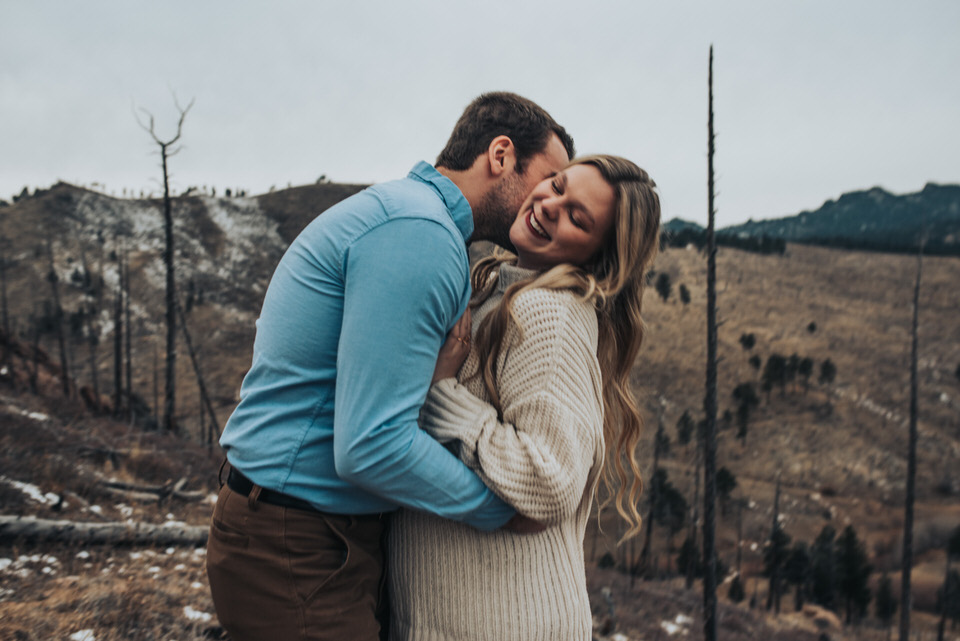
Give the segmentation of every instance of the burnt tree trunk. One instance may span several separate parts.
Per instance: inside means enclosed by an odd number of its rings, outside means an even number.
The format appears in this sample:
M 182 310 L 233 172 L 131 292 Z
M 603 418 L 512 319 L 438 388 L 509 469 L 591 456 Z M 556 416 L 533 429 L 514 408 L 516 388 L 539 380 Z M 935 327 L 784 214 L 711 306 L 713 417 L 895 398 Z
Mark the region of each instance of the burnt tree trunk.
M 71 392 L 69 373 L 69 365 L 63 321 L 63 311 L 60 300 L 58 283 L 59 279 L 56 273 L 53 253 L 52 242 L 48 236 L 47 243 L 48 265 L 49 269 L 47 279 L 50 284 L 53 301 L 55 323 L 61 363 L 61 382 L 64 395 L 69 397 Z
M 715 529 L 716 475 L 717 360 L 716 279 L 716 256 L 714 186 L 714 160 L 715 143 L 713 109 L 713 48 L 711 44 L 709 59 L 708 86 L 708 217 L 707 240 L 707 344 L 706 389 L 704 404 L 706 416 L 706 428 L 704 438 L 704 500 L 703 555 L 704 572 L 703 583 L 704 615 L 704 637 L 706 641 L 717 641 L 717 615 Z
M 178 304 L 177 311 L 180 317 L 180 321 L 181 327 L 197 380 L 202 403 L 200 410 L 202 420 L 204 409 L 208 412 L 212 426 L 217 432 L 217 437 L 220 437 L 219 422 L 206 389 L 205 382 L 200 367 L 198 357 L 192 343 L 191 337 L 186 324 L 182 309 Z M 210 439 L 208 443 L 212 448 L 212 439 Z
M 911 601 L 911 579 L 913 552 L 913 531 L 918 430 L 917 426 L 918 416 L 918 338 L 919 296 L 922 272 L 922 242 L 918 252 L 916 278 L 913 295 L 913 311 L 911 333 L 910 379 L 909 432 L 904 525 L 902 553 L 901 595 L 899 635 L 900 641 L 909 641 Z
M 174 258 L 175 254 L 173 217 L 169 183 L 168 158 L 180 151 L 172 147 L 181 137 L 184 120 L 193 103 L 188 104 L 186 108 L 182 108 L 174 101 L 180 114 L 175 137 L 165 141 L 160 139 L 155 132 L 154 119 L 148 112 L 149 124 L 145 124 L 138 119 L 140 126 L 149 133 L 160 149 L 164 191 L 163 206 L 164 234 L 165 239 L 163 258 L 166 276 L 165 304 L 166 308 L 165 318 L 166 330 L 165 394 L 162 428 L 171 432 L 176 429 L 175 412 L 176 333 L 176 296 Z
M 654 484 L 650 484 L 649 506 L 646 517 L 646 528 L 645 539 L 635 571 L 639 573 L 649 574 L 650 566 L 650 555 L 653 535 L 654 513 L 658 503 L 661 499 L 658 493 L 658 489 Z M 655 478 L 659 467 L 659 462 L 663 429 L 662 415 L 658 414 L 658 426 L 657 433 L 654 439 L 653 466 L 650 478 Z
M 122 369 L 122 353 L 124 324 L 123 323 L 123 299 L 124 295 L 123 274 L 123 252 L 118 247 L 117 254 L 117 268 L 118 280 L 114 304 L 114 415 L 118 417 L 122 414 L 123 400 Z

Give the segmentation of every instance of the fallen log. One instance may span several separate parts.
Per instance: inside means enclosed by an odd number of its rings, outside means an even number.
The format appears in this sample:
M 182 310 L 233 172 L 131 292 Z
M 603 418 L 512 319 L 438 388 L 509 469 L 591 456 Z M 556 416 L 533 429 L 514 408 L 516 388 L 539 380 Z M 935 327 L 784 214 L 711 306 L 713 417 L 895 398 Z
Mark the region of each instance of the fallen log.
M 187 482 L 186 478 L 182 478 L 175 484 L 168 484 L 161 486 L 144 486 L 109 480 L 102 480 L 97 483 L 102 489 L 112 494 L 119 495 L 134 501 L 143 502 L 157 502 L 169 497 L 188 502 L 203 500 L 206 496 L 205 492 L 197 491 L 182 491 Z
M 0 544 L 19 543 L 37 543 L 50 542 L 95 545 L 103 544 L 118 545 L 201 546 L 207 544 L 208 526 L 172 525 L 161 525 L 145 523 L 128 523 L 116 522 L 100 523 L 39 519 L 31 517 L 0 515 Z

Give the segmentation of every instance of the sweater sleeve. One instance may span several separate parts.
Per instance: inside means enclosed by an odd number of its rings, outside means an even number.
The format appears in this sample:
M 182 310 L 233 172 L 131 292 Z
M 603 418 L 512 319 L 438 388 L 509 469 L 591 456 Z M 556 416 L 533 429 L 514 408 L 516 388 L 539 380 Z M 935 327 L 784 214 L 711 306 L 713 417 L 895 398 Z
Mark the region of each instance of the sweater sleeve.
M 497 384 L 503 408 L 501 421 L 494 407 L 473 395 L 468 389 L 451 378 L 440 381 L 431 388 L 421 414 L 422 426 L 436 438 L 461 441 L 460 455 L 495 493 L 528 517 L 551 525 L 576 512 L 602 441 L 602 409 L 600 376 L 596 358 L 596 316 L 592 308 L 578 301 L 570 294 L 534 289 L 519 296 L 514 305 L 514 317 L 520 329 L 510 326 L 497 367 Z

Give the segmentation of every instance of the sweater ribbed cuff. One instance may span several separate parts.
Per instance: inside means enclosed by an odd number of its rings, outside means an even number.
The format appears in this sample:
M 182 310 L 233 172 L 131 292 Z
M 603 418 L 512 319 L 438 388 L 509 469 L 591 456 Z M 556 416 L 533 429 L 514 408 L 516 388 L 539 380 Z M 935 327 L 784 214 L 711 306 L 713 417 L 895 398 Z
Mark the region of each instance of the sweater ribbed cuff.
M 446 378 L 436 383 L 430 388 L 421 413 L 422 428 L 440 441 L 453 440 L 461 441 L 472 459 L 483 425 L 490 420 L 496 420 L 496 412 L 493 406 L 479 399 L 452 378 Z

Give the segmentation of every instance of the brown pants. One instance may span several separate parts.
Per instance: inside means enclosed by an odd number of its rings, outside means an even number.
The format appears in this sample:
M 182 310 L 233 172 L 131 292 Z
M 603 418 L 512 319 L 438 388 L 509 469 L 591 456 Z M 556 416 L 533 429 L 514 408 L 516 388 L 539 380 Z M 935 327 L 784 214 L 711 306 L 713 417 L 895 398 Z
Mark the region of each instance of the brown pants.
M 334 515 L 278 506 L 255 500 L 256 491 L 248 498 L 223 485 L 213 515 L 207 551 L 207 571 L 215 607 L 220 623 L 234 641 L 377 641 L 381 632 L 378 620 L 383 569 L 382 538 L 386 523 L 377 516 Z

